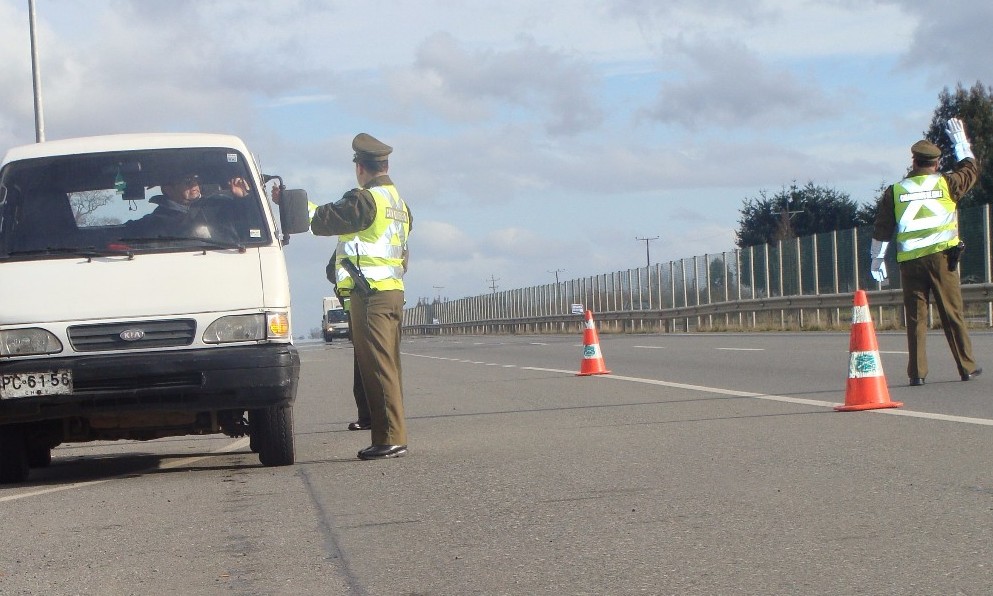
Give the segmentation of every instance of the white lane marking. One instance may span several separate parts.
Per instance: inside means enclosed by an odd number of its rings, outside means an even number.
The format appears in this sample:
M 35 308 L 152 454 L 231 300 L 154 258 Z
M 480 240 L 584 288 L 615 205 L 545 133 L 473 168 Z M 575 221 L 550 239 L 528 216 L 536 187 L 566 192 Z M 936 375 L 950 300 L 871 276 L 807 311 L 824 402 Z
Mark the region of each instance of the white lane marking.
M 134 476 L 135 471 L 127 474 L 104 479 L 67 484 L 25 493 L 0 497 L 0 503 L 18 500 L 68 490 L 88 487 L 109 482 L 127 477 Z M 142 471 L 136 472 L 140 473 L 151 470 L 169 469 L 191 464 L 208 458 L 211 455 L 205 455 L 168 461 Z M 250 438 L 244 437 L 230 444 L 211 452 L 211 454 L 223 453 L 237 450 L 248 446 Z
M 735 351 L 766 351 L 762 348 L 743 348 L 721 347 L 716 348 L 716 350 Z
M 725 395 L 812 406 L 833 408 L 840 404 L 836 402 L 831 402 L 786 396 L 771 395 L 704 386 L 670 382 L 653 379 L 636 378 L 610 374 L 611 375 L 595 375 L 590 378 L 634 382 Z M 988 426 L 993 426 L 993 419 L 976 418 L 906 410 L 894 408 L 886 408 L 865 411 L 871 413 L 911 417 Z M 519 369 L 559 373 L 575 377 L 577 372 L 557 369 L 523 366 Z M 458 359 L 407 353 L 403 355 L 423 358 L 459 362 L 466 362 Z M 517 368 L 517 365 L 499 365 L 506 368 Z
M 831 402 L 786 396 L 771 395 L 711 387 L 670 382 L 652 379 L 629 377 L 612 375 L 597 375 L 592 378 L 633 382 L 725 395 L 804 405 L 833 408 L 840 404 L 836 402 Z M 988 426 L 993 426 L 993 419 L 989 419 L 904 410 L 895 408 L 867 410 L 865 412 L 880 414 L 911 417 Z M 530 370 L 561 373 L 571 375 L 576 375 L 573 371 L 532 367 L 520 367 L 524 370 Z

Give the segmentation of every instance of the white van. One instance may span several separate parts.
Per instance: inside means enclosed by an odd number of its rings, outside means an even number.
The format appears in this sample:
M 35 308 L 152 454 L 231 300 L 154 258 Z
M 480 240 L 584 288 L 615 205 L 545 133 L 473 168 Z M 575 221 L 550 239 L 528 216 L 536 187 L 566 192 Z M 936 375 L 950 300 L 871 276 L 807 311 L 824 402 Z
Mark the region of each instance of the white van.
M 248 436 L 263 465 L 288 465 L 294 462 L 292 407 L 299 377 L 299 357 L 292 341 L 289 286 L 282 246 L 290 234 L 308 230 L 305 192 L 284 190 L 278 231 L 265 194 L 265 184 L 279 176 L 263 176 L 243 141 L 234 136 L 198 134 L 130 134 L 53 141 L 9 149 L 0 168 L 0 483 L 25 481 L 31 468 L 49 465 L 52 448 L 62 443 L 102 440 L 147 440 L 170 436 L 223 433 L 231 437 Z M 200 196 L 184 216 L 192 225 L 156 227 L 166 202 L 162 186 L 200 187 Z
M 323 297 L 323 312 L 322 325 L 324 341 L 331 343 L 334 337 L 345 338 L 350 338 L 350 327 L 348 319 L 348 315 L 337 296 Z

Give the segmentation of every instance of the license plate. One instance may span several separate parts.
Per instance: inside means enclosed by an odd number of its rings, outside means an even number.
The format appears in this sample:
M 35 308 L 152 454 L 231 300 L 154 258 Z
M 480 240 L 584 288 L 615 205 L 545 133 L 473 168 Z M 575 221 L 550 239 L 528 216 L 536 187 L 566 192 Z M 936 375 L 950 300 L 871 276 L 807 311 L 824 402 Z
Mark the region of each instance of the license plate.
M 13 373 L 0 375 L 0 399 L 8 399 L 47 395 L 71 394 L 73 389 L 72 376 L 72 371 L 67 368 L 54 371 L 26 373 Z

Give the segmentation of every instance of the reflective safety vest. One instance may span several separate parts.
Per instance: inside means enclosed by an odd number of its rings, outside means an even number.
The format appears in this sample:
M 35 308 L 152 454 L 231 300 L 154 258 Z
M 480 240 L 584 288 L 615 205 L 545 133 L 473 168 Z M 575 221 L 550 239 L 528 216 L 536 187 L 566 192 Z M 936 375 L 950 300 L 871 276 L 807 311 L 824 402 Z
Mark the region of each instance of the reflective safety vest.
M 907 261 L 943 251 L 959 244 L 956 203 L 952 200 L 947 182 L 941 174 L 934 174 L 908 177 L 893 186 L 896 223 L 897 262 Z
M 407 248 L 407 239 L 410 227 L 409 216 L 406 206 L 393 184 L 368 188 L 376 203 L 376 218 L 369 227 L 357 233 L 340 235 L 336 250 L 336 285 L 341 295 L 349 295 L 355 286 L 354 280 L 341 265 L 341 261 L 347 258 L 360 270 L 374 290 L 404 290 L 402 278 L 404 274 L 403 258 Z

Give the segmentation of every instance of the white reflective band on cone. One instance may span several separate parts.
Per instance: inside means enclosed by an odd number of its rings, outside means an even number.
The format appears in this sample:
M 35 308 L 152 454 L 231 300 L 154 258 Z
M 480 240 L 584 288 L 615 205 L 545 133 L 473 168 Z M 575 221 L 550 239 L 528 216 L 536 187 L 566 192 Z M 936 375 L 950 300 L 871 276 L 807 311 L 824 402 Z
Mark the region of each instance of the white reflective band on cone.
M 852 314 L 852 324 L 861 323 L 872 323 L 871 316 L 868 306 L 854 306 Z

